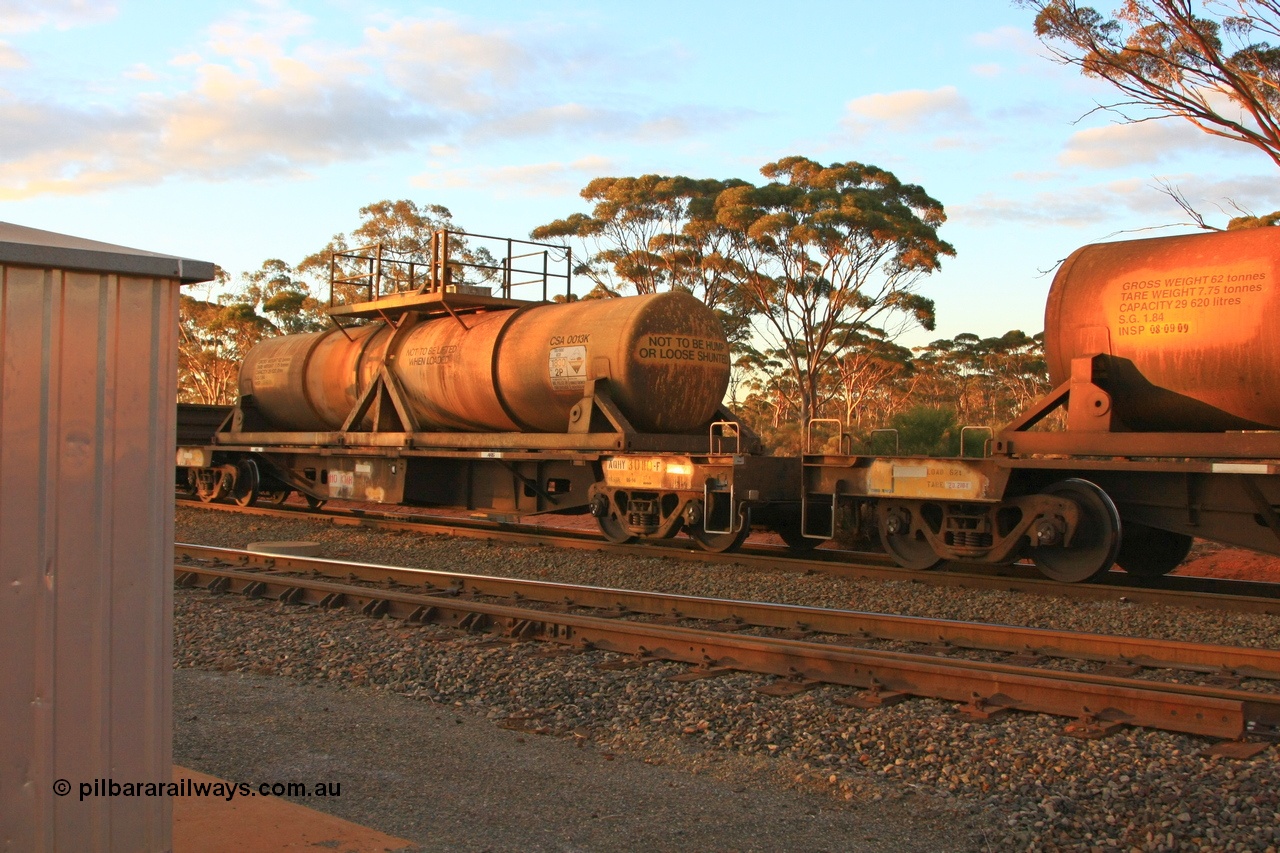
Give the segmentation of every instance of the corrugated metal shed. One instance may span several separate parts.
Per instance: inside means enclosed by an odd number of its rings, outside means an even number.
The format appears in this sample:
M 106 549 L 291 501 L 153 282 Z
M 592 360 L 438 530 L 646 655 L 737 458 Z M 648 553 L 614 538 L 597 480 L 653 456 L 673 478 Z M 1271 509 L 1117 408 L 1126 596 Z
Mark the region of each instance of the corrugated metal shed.
M 0 638 L 0 847 L 15 850 L 166 850 L 170 845 L 170 803 L 163 797 L 83 797 L 79 793 L 96 781 L 167 782 L 171 772 L 171 684 L 173 484 L 178 285 L 213 278 L 213 265 L 0 222 Z M 59 779 L 69 784 L 70 794 L 58 796 Z

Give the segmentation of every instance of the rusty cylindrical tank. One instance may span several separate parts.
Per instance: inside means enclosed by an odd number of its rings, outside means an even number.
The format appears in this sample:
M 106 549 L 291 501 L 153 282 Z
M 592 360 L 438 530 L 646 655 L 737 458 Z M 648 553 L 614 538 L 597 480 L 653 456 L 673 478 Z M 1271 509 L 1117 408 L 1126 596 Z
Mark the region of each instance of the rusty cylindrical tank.
M 728 345 L 718 319 L 706 305 L 684 292 L 672 292 L 634 297 L 536 305 L 423 320 L 400 337 L 388 354 L 393 330 L 381 322 L 351 329 L 267 339 L 253 348 L 240 369 L 239 393 L 252 394 L 259 409 L 277 429 L 305 431 L 337 429 L 384 364 L 391 364 L 422 430 L 566 432 L 570 409 L 582 398 L 587 379 L 608 378 L 610 395 L 630 421 L 641 432 L 676 433 L 700 430 L 713 416 L 726 390 L 729 374 Z
M 1208 431 L 1280 427 L 1280 292 L 1276 277 L 1280 261 L 1280 227 L 1088 245 L 1076 251 L 1064 262 L 1051 287 L 1045 314 L 1045 348 L 1051 378 L 1055 386 L 1069 379 L 1072 358 L 1099 353 L 1110 355 L 1105 383 L 1113 399 L 1113 413 L 1130 429 L 1141 431 Z

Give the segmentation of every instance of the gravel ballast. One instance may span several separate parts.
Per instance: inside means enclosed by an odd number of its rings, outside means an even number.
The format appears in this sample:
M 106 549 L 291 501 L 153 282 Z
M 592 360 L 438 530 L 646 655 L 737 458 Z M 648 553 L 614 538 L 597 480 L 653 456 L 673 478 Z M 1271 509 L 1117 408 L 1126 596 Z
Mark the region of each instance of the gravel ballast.
M 600 671 L 606 653 L 550 655 L 542 645 L 499 643 L 449 630 L 183 590 L 176 592 L 176 658 L 177 681 L 175 761 L 249 782 L 312 760 L 320 742 L 333 777 L 354 785 L 333 813 L 438 849 L 865 849 L 1276 850 L 1280 843 L 1280 749 L 1242 761 L 1204 755 L 1208 740 L 1131 728 L 1097 741 L 1064 736 L 1065 719 L 1012 713 L 983 724 L 964 719 L 947 703 L 919 700 L 862 711 L 832 702 L 842 691 L 824 687 L 784 700 L 752 692 L 768 680 L 748 673 L 676 685 L 666 677 L 686 668 L 668 663 L 621 671 Z M 177 540 L 235 548 L 259 540 L 315 540 L 324 557 L 632 588 L 1217 643 L 1280 648 L 1280 617 L 1140 606 L 1124 602 L 1078 603 L 1036 596 L 746 570 L 739 567 L 373 531 L 302 520 L 261 518 L 179 507 Z M 474 783 L 445 784 L 469 761 L 465 749 L 489 774 L 510 775 L 511 788 L 478 803 L 464 796 Z M 425 834 L 443 795 L 459 828 L 481 819 L 449 843 Z M 462 720 L 457 741 L 443 740 L 457 762 L 440 766 L 440 735 L 428 723 L 432 716 Z M 555 794 L 585 778 L 602 799 L 587 810 L 579 794 Z M 355 753 L 343 755 L 333 739 L 342 732 L 367 732 Z M 415 779 L 423 811 L 405 806 L 402 781 Z M 592 815 L 626 813 L 611 803 L 645 803 L 607 827 Z M 543 765 L 560 783 L 514 779 Z M 540 814 L 538 834 L 519 834 L 518 824 Z M 393 784 L 370 769 L 401 767 Z M 252 705 L 266 722 L 260 726 L 238 710 Z M 245 691 L 272 701 L 254 704 L 239 695 Z

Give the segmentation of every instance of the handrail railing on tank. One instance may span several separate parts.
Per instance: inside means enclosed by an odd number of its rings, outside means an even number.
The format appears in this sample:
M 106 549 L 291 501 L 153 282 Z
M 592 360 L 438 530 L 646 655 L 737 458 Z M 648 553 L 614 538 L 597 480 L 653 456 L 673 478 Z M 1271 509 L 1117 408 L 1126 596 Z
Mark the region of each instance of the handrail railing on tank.
M 892 433 L 894 438 L 894 455 L 900 455 L 900 442 L 899 431 L 895 428 L 883 428 L 871 430 L 869 443 L 869 448 L 874 451 L 874 442 L 877 434 Z
M 572 255 L 571 247 L 498 236 L 463 232 L 453 232 L 443 231 L 443 235 L 457 234 L 467 238 L 486 241 L 497 241 L 506 247 L 504 257 L 490 264 L 477 261 L 453 261 L 455 266 L 489 271 L 501 275 L 501 288 L 504 298 L 510 298 L 512 287 L 527 284 L 542 283 L 542 301 L 548 301 L 550 279 L 564 279 L 566 301 L 571 297 Z M 563 273 L 553 271 L 551 265 L 553 251 L 563 253 L 565 266 Z M 516 267 L 515 261 L 534 257 L 541 260 L 540 269 L 536 263 L 531 269 Z M 534 246 L 541 250 L 515 254 L 516 247 Z M 523 281 L 512 280 L 515 274 L 533 276 Z M 485 255 L 492 257 L 491 253 L 484 251 Z
M 845 432 L 842 419 L 836 418 L 811 418 L 806 426 L 804 453 L 809 454 L 814 453 L 814 424 L 836 424 L 836 434 L 839 438 L 838 445 L 835 452 L 845 455 L 850 455 L 852 450 L 852 436 Z
M 723 420 L 712 422 L 709 427 L 709 453 L 714 454 L 737 454 L 741 452 L 741 426 L 737 422 Z M 725 450 L 727 440 L 731 437 L 733 441 L 733 450 Z
M 990 455 L 990 448 L 994 438 L 994 430 L 988 426 L 965 426 L 961 428 L 959 457 L 966 457 L 965 448 L 965 437 L 967 432 L 971 431 L 980 432 L 985 431 L 988 435 L 983 444 L 982 453 L 980 458 L 984 458 Z
M 399 256 L 381 242 L 331 254 L 329 306 L 336 306 L 341 284 L 350 284 L 363 291 L 364 301 L 371 301 L 389 295 L 414 292 L 423 294 L 452 292 L 464 288 L 485 287 L 487 281 L 498 289 L 502 298 L 511 299 L 514 287 L 541 283 L 541 301 L 549 301 L 551 281 L 564 280 L 564 300 L 572 300 L 572 251 L 570 247 L 459 231 L 440 230 L 432 234 L 427 261 L 413 255 Z M 496 258 L 486 245 L 475 246 L 471 241 L 495 241 L 506 250 L 501 258 Z M 470 284 L 465 280 L 468 269 L 480 272 L 478 283 Z M 516 253 L 516 247 L 535 246 L 535 251 Z M 552 260 L 557 264 L 563 256 L 563 272 L 555 271 Z M 471 292 L 486 296 L 488 291 Z
M 408 292 L 419 288 L 418 279 L 431 271 L 429 265 L 415 260 L 391 256 L 383 243 L 377 243 L 340 252 L 334 252 L 330 257 L 329 306 L 335 305 L 338 290 L 334 285 L 351 284 L 365 291 L 365 301 L 370 301 L 390 294 Z M 365 269 L 346 274 L 342 274 L 343 261 L 366 265 Z M 391 287 L 383 287 L 388 278 L 391 283 Z

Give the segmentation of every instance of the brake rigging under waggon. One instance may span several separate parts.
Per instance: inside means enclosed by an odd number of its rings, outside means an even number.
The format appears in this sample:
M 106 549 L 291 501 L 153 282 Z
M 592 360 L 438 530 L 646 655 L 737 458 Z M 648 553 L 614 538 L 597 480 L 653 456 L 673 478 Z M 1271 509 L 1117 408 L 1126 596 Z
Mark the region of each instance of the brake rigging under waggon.
M 1066 259 L 1050 288 L 1044 344 L 1054 391 L 985 441 L 981 455 L 942 458 L 852 453 L 842 423 L 817 419 L 806 426 L 812 448 L 800 458 L 765 456 L 754 434 L 721 405 L 729 374 L 729 347 L 712 311 L 680 291 L 607 300 L 548 303 L 547 254 L 564 249 L 508 240 L 507 257 L 485 268 L 500 279 L 500 294 L 452 281 L 463 265 L 449 257 L 450 233 L 436 235 L 431 262 L 387 283 L 381 251 L 372 248 L 358 277 L 367 298 L 331 304 L 332 331 L 264 340 L 241 366 L 239 403 L 217 424 L 192 406 L 180 410 L 178 480 L 204 498 L 250 503 L 265 494 L 280 500 L 294 489 L 314 503 L 333 498 L 456 507 L 498 515 L 590 512 L 612 542 L 689 535 L 708 551 L 735 549 L 754 525 L 776 530 L 791 549 L 812 548 L 829 539 L 847 545 L 877 543 L 903 568 L 930 569 L 945 561 L 998 564 L 1029 558 L 1051 579 L 1074 582 L 1095 578 L 1116 564 L 1139 579 L 1165 575 L 1185 559 L 1194 536 L 1280 555 L 1280 294 L 1276 288 L 1280 230 L 1254 230 L 1087 245 Z M 542 301 L 511 299 L 515 242 L 542 258 Z

